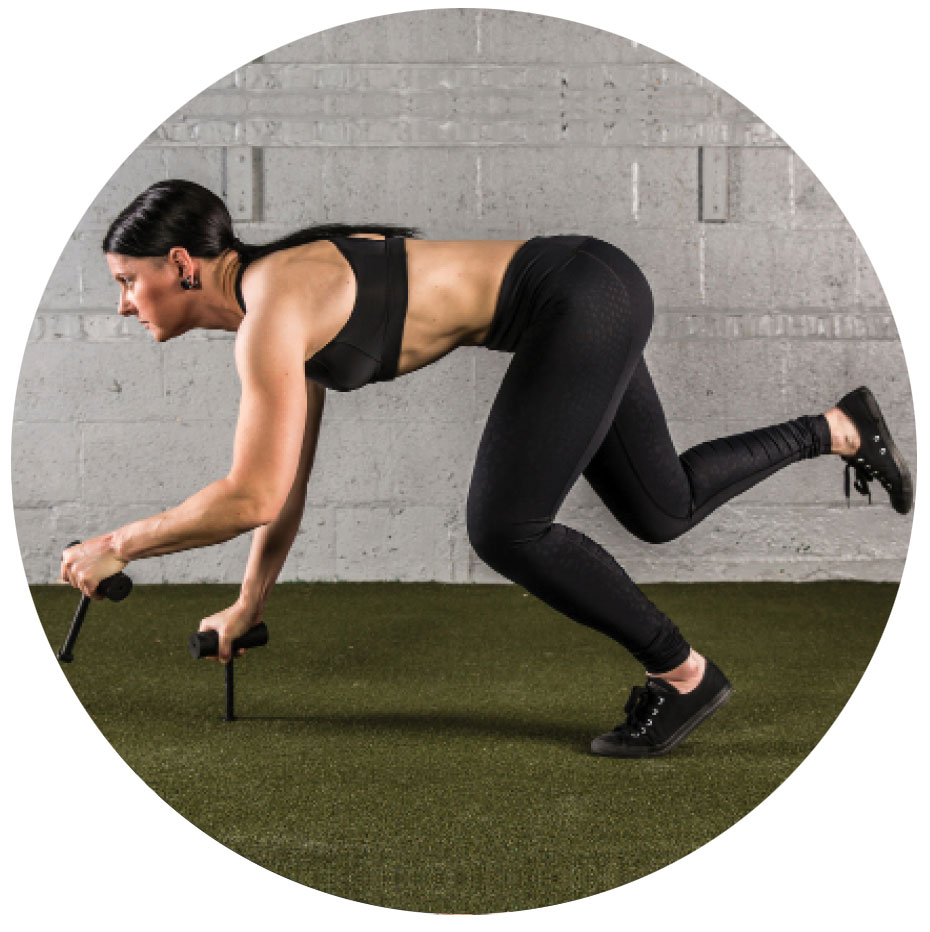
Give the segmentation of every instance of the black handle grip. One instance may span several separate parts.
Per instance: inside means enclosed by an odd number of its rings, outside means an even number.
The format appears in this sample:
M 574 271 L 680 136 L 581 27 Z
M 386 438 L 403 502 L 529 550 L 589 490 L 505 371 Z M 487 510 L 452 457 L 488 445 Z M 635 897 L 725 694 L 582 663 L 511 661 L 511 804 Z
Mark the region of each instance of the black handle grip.
M 202 632 L 196 632 L 190 636 L 188 644 L 190 654 L 195 659 L 217 656 L 218 650 L 218 636 L 216 631 L 210 630 Z M 268 643 L 268 630 L 266 625 L 262 622 L 250 629 L 244 634 L 235 640 L 232 645 L 233 655 L 237 650 L 263 646 Z
M 119 602 L 126 598 L 130 593 L 132 589 L 132 582 L 130 578 L 121 571 L 109 577 L 102 580 L 97 587 L 96 592 L 112 602 Z

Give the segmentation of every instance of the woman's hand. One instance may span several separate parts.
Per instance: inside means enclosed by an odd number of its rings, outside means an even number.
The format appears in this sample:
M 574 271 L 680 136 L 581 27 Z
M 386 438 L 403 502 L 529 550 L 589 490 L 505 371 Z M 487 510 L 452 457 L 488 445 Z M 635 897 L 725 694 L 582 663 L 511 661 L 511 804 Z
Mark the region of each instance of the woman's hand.
M 92 599 L 100 600 L 104 597 L 96 592 L 97 587 L 101 581 L 123 570 L 127 563 L 116 556 L 112 544 L 112 535 L 106 534 L 70 547 L 63 552 L 60 575 L 62 581 L 70 584 Z
M 215 630 L 218 636 L 218 653 L 215 659 L 225 664 L 232 658 L 231 644 L 250 629 L 262 621 L 262 605 L 248 602 L 241 596 L 234 604 L 223 610 L 202 620 L 199 627 L 200 632 Z M 241 656 L 246 652 L 243 648 L 236 652 L 236 656 Z

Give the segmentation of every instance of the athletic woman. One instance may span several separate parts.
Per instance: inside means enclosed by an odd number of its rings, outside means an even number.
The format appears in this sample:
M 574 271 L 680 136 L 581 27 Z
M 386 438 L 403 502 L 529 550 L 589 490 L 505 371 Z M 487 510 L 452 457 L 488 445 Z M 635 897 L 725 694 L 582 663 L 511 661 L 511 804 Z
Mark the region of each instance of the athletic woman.
M 689 645 L 673 622 L 645 597 L 607 550 L 577 531 L 553 521 L 560 505 L 582 473 L 622 526 L 647 543 L 669 542 L 695 525 L 720 505 L 791 463 L 832 452 L 843 457 L 860 493 L 877 479 L 901 514 L 912 508 L 912 481 L 871 393 L 864 387 L 849 393 L 829 411 L 675 451 L 643 354 L 653 319 L 651 291 L 641 271 L 620 249 L 590 236 L 550 236 L 521 241 L 428 242 L 400 227 L 312 227 L 261 247 L 239 242 L 222 201 L 200 185 L 176 180 L 152 184 L 115 219 L 102 242 L 107 263 L 121 290 L 119 314 L 137 317 L 160 343 L 198 327 L 236 332 L 235 359 L 242 389 L 231 470 L 177 506 L 64 551 L 61 577 L 93 598 L 98 582 L 135 560 L 218 543 L 255 530 L 238 601 L 200 624 L 218 633 L 220 661 L 230 660 L 232 641 L 262 619 L 264 605 L 299 528 L 327 388 L 344 392 L 416 371 L 464 344 L 513 353 L 481 438 L 467 500 L 467 528 L 473 548 L 486 563 L 560 612 L 611 637 L 631 652 L 647 671 L 646 685 L 633 687 L 623 724 L 592 742 L 595 754 L 638 758 L 667 752 L 730 697 L 731 685 L 717 666 Z

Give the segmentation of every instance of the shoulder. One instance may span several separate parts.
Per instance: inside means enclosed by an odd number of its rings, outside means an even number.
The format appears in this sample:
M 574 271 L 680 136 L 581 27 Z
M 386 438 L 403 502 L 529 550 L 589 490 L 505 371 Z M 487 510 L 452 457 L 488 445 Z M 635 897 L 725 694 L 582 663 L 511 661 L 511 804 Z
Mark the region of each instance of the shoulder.
M 350 301 L 355 285 L 351 269 L 333 244 L 321 242 L 291 249 L 283 250 L 258 259 L 247 267 L 242 277 L 240 286 L 247 313 L 238 331 L 236 341 L 237 355 L 263 351 L 266 347 L 286 342 L 305 353 L 314 341 L 314 331 L 320 321 L 326 319 L 334 303 Z
M 240 285 L 243 299 L 248 312 L 246 319 L 261 315 L 271 308 L 278 314 L 284 308 L 298 304 L 302 307 L 323 304 L 338 295 L 340 288 L 346 286 L 351 270 L 334 245 L 327 241 L 318 241 L 307 245 L 279 251 L 256 260 L 247 267 L 241 279 Z

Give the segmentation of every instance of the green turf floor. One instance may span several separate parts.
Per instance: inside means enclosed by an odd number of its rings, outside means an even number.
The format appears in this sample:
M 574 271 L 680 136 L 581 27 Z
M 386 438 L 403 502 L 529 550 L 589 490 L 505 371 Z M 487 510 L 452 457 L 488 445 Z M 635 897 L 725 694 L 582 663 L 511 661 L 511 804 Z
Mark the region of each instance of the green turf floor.
M 734 683 L 734 699 L 670 756 L 645 761 L 604 760 L 587 752 L 591 737 L 617 724 L 629 687 L 643 680 L 640 668 L 613 642 L 558 615 L 517 586 L 417 584 L 286 584 L 278 586 L 266 613 L 271 643 L 236 662 L 237 723 L 223 723 L 223 671 L 219 665 L 189 658 L 185 641 L 200 619 L 230 603 L 234 586 L 137 586 L 126 603 L 93 603 L 70 665 L 61 668 L 93 720 L 127 763 L 178 812 L 223 844 L 277 873 L 329 893 L 382 906 L 420 911 L 487 913 L 552 905 L 617 887 L 686 855 L 730 826 L 772 792 L 814 747 L 845 703 L 873 653 L 896 596 L 896 585 L 831 582 L 804 584 L 712 584 L 644 586 L 648 595 L 681 626 L 693 644 L 716 660 Z M 76 606 L 76 592 L 59 586 L 33 588 L 37 611 L 57 652 Z

